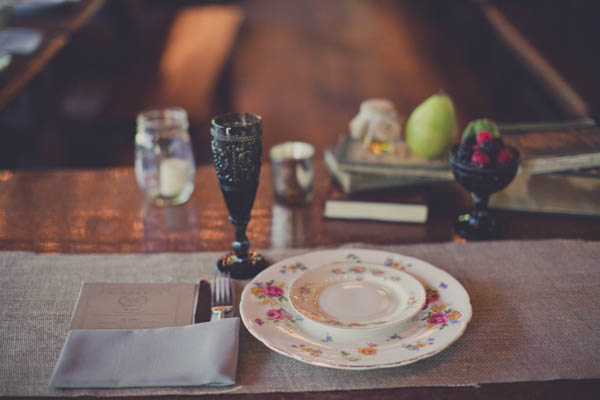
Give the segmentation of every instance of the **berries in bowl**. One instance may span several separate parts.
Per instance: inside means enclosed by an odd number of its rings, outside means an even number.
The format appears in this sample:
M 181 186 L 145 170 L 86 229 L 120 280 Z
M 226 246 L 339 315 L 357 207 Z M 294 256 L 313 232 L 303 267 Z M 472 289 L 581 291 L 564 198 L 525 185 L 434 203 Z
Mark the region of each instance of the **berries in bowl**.
M 482 240 L 496 238 L 499 233 L 495 222 L 489 213 L 487 206 L 490 195 L 506 187 L 514 178 L 517 172 L 519 164 L 519 153 L 514 147 L 506 146 L 501 138 L 496 124 L 486 118 L 470 122 L 463 134 L 461 142 L 452 147 L 450 153 L 450 166 L 457 182 L 472 193 L 473 205 L 473 210 L 469 213 L 461 215 L 455 225 L 455 231 L 459 236 L 471 240 Z

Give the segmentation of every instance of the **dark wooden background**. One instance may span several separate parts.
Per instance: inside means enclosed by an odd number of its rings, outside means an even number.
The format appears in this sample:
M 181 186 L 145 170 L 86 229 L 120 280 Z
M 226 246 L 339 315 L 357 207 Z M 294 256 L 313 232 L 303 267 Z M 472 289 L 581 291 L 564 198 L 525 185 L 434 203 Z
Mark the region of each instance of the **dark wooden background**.
M 179 104 L 189 110 L 197 161 L 201 164 L 209 162 L 208 123 L 213 114 L 233 110 L 253 112 L 264 116 L 265 148 L 285 140 L 306 140 L 316 145 L 318 151 L 335 143 L 338 136 L 346 133 L 349 120 L 355 115 L 362 100 L 372 97 L 390 98 L 405 117 L 422 101 L 442 88 L 454 99 L 461 127 L 471 118 L 490 117 L 502 122 L 557 120 L 573 117 L 540 82 L 538 74 L 531 72 L 514 54 L 486 18 L 478 1 L 395 1 L 383 0 L 361 1 L 310 0 L 299 2 L 264 0 L 222 2 L 131 0 L 106 2 L 93 19 L 78 29 L 72 29 L 60 53 L 0 112 L 0 168 L 132 166 L 135 114 L 145 107 Z M 527 2 L 499 1 L 494 3 L 587 102 L 591 115 L 600 103 L 599 88 L 600 52 L 596 19 L 600 6 L 592 0 L 574 2 L 533 0 Z M 44 16 L 19 16 L 14 24 L 34 24 Z

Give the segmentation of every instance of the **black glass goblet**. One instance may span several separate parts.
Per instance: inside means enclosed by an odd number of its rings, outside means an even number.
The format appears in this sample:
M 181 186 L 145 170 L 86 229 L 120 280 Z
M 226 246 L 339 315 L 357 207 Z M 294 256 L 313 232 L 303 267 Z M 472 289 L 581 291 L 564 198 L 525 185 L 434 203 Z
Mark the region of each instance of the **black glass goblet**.
M 505 147 L 513 154 L 513 159 L 505 164 L 493 168 L 487 167 L 477 167 L 468 162 L 460 160 L 457 154 L 459 144 L 452 146 L 450 154 L 450 163 L 453 174 L 457 182 L 471 193 L 474 208 L 468 213 L 460 215 L 454 226 L 455 233 L 461 237 L 470 240 L 487 240 L 497 238 L 500 234 L 500 230 L 488 209 L 488 203 L 490 195 L 506 187 L 514 178 L 517 172 L 519 164 L 519 152 L 514 148 L 509 146 Z
M 261 144 L 262 121 L 260 116 L 246 113 L 230 113 L 216 116 L 211 122 L 211 145 L 216 170 L 221 190 L 230 216 L 229 218 L 235 229 L 235 240 L 232 245 L 233 251 L 219 259 L 217 266 L 219 270 L 230 273 L 233 278 L 240 279 L 251 278 L 268 266 L 264 258 L 255 252 L 249 250 L 250 244 L 246 235 L 246 231 L 258 187 L 261 164 L 262 142 Z

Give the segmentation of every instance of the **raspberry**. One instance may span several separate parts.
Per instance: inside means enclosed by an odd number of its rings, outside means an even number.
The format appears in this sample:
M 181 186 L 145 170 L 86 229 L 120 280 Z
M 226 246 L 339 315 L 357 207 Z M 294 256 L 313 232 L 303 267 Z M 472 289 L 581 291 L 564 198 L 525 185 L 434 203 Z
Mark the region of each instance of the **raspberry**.
M 504 164 L 513 160 L 513 155 L 511 151 L 506 148 L 502 148 L 498 153 L 496 159 L 497 163 L 502 164 Z
M 473 153 L 471 160 L 472 163 L 476 165 L 481 167 L 482 166 L 489 165 L 491 161 L 489 156 L 480 150 L 478 150 Z
M 486 130 L 484 130 L 477 133 L 476 138 L 477 143 L 479 144 L 487 142 L 491 142 L 493 139 L 492 133 Z

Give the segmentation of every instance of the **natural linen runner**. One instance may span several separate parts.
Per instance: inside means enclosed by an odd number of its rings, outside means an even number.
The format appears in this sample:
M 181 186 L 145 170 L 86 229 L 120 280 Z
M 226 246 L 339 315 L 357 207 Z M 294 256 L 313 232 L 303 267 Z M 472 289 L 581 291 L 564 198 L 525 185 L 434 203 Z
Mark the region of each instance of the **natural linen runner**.
M 296 392 L 294 391 L 465 385 L 482 383 L 569 379 L 600 378 L 600 306 L 596 299 L 600 291 L 600 242 L 561 240 L 539 241 L 503 241 L 482 243 L 411 245 L 378 247 L 370 246 L 350 246 L 382 249 L 420 258 L 450 273 L 464 285 L 471 298 L 473 317 L 464 335 L 446 350 L 430 358 L 406 366 L 368 371 L 347 371 L 312 366 L 280 355 L 268 349 L 241 327 L 237 385 L 225 388 L 202 387 L 76 390 L 55 390 L 48 387 L 49 379 L 63 345 L 81 285 L 85 281 L 108 282 L 196 282 L 200 276 L 211 277 L 215 261 L 220 253 L 188 253 L 145 255 L 39 255 L 21 252 L 0 252 L 0 394 L 28 396 L 72 396 L 89 395 L 100 396 L 223 393 Z M 265 250 L 264 253 L 274 261 L 311 250 Z

